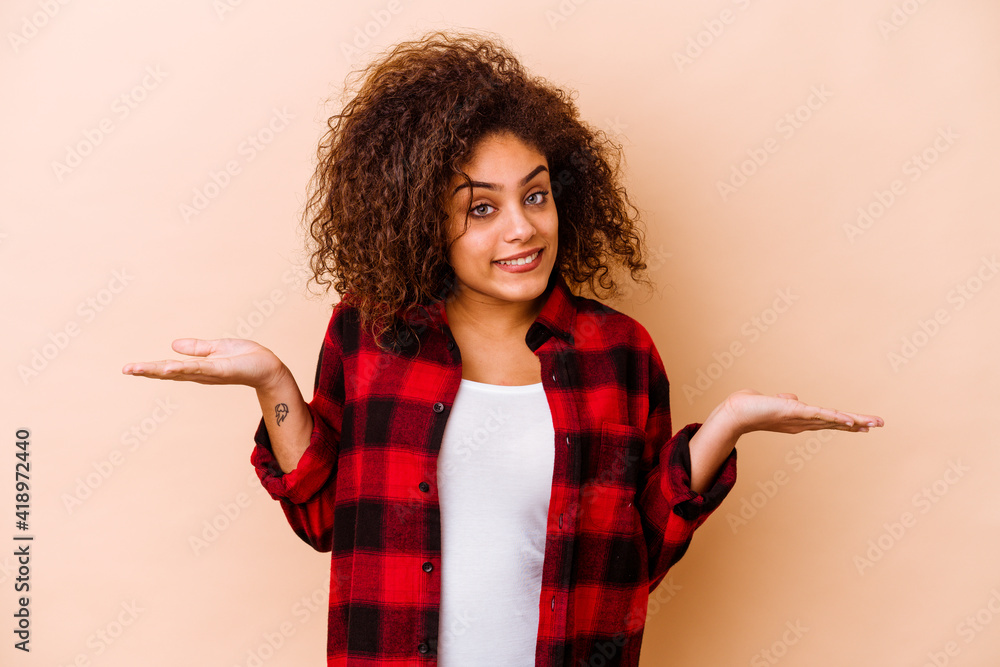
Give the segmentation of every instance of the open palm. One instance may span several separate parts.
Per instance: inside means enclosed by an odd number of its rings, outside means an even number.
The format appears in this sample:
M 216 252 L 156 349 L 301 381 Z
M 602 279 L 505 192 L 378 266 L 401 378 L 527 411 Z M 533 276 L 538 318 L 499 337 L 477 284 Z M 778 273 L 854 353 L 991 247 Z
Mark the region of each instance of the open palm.
M 251 340 L 227 338 L 210 340 L 191 338 L 173 340 L 172 349 L 179 353 L 196 357 L 192 359 L 139 362 L 126 364 L 121 371 L 125 374 L 168 380 L 190 381 L 205 384 L 241 384 L 257 388 L 264 387 L 277 381 L 285 367 L 271 350 Z
M 753 431 L 769 431 L 785 433 L 797 433 L 808 430 L 833 429 L 852 431 L 867 431 L 869 427 L 883 426 L 884 422 L 880 417 L 836 410 L 807 404 L 799 400 L 795 394 L 782 393 L 771 396 L 749 389 L 745 389 L 733 393 L 713 411 L 712 415 L 728 419 L 737 433 L 744 434 Z

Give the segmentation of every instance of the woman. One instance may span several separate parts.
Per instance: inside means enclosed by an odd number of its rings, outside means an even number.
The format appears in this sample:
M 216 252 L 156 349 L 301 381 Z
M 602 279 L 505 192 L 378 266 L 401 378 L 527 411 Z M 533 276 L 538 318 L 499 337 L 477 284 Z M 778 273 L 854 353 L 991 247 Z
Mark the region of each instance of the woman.
M 736 481 L 736 439 L 755 429 L 790 433 L 819 429 L 862 431 L 883 424 L 880 418 L 806 405 L 791 394 L 733 393 L 700 424 L 691 424 L 672 435 L 667 378 L 652 339 L 639 323 L 595 300 L 572 294 L 568 284 L 615 291 L 608 264 L 621 264 L 635 277 L 645 269 L 644 251 L 610 145 L 580 121 L 568 94 L 529 74 L 500 43 L 479 36 L 437 32 L 398 46 L 368 67 L 358 93 L 329 124 L 306 213 L 312 237 L 314 278 L 341 294 L 324 338 L 311 402 L 306 403 L 289 371 L 273 352 L 251 341 L 178 339 L 172 349 L 196 359 L 127 364 L 126 375 L 255 387 L 263 414 L 251 460 L 264 486 L 280 503 L 293 530 L 316 550 L 332 552 L 327 665 L 371 664 L 514 665 L 637 665 L 649 594 L 686 550 L 694 531 L 721 502 Z

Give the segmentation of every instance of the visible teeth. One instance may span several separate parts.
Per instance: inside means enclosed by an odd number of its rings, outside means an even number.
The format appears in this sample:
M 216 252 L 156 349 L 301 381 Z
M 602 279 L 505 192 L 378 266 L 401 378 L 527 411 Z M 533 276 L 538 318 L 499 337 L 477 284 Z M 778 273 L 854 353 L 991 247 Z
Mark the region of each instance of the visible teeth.
M 524 258 L 520 258 L 515 260 L 503 261 L 497 261 L 497 263 L 513 266 L 518 266 L 526 264 L 531 262 L 537 257 L 538 253 L 537 251 L 529 257 Z

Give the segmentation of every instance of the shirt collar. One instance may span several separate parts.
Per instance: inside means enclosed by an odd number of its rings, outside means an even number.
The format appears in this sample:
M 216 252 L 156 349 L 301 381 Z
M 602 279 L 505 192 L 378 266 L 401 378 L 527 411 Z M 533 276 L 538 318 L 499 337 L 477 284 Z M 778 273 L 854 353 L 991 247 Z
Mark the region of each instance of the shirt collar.
M 533 352 L 550 336 L 555 335 L 570 346 L 574 344 L 573 333 L 577 311 L 575 302 L 576 296 L 572 294 L 561 272 L 554 268 L 546 288 L 547 297 L 541 310 L 526 334 L 526 342 Z M 447 318 L 444 299 L 440 299 L 407 316 L 407 321 L 413 324 L 425 324 L 429 322 L 442 332 L 447 324 Z

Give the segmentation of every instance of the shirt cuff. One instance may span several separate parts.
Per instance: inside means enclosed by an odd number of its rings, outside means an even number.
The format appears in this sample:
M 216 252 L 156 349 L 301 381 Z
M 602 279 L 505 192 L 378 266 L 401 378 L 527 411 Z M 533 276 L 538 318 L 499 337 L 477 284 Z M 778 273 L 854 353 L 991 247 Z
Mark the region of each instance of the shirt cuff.
M 736 479 L 737 452 L 735 447 L 720 467 L 710 488 L 701 494 L 694 492 L 691 488 L 690 440 L 700 427 L 701 423 L 691 423 L 675 433 L 673 446 L 669 448 L 669 458 L 665 480 L 665 496 L 675 500 L 672 510 L 676 515 L 686 520 L 701 522 L 718 507 L 734 486 Z
M 296 504 L 305 503 L 322 488 L 335 468 L 336 449 L 326 436 L 323 419 L 311 404 L 306 404 L 313 417 L 313 430 L 310 437 L 310 443 L 294 470 L 284 473 L 275 457 L 263 417 L 261 418 L 254 437 L 256 445 L 251 453 L 251 461 L 262 484 L 273 499 L 278 500 L 284 499 Z

